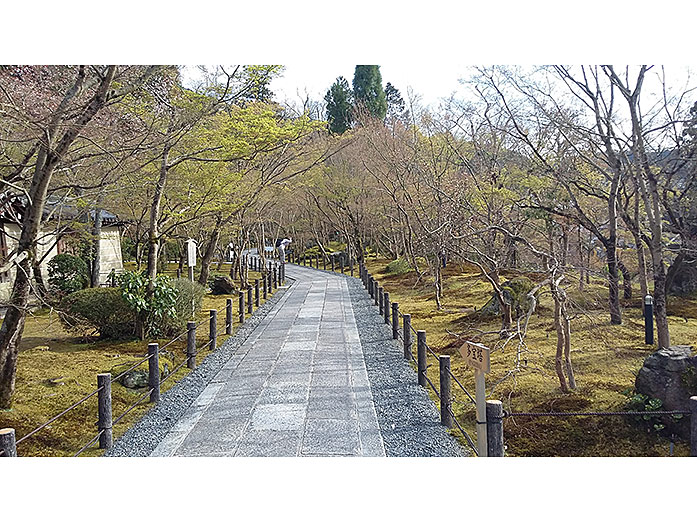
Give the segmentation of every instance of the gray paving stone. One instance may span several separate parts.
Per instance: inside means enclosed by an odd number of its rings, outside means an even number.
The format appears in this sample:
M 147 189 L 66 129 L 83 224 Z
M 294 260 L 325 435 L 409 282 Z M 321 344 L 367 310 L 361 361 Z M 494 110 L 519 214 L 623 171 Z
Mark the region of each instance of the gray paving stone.
M 353 420 L 323 419 L 308 419 L 303 438 L 301 450 L 302 455 L 342 455 L 349 456 L 360 454 L 360 442 L 357 422 Z
M 301 430 L 304 426 L 307 407 L 305 404 L 286 403 L 284 404 L 267 404 L 259 405 L 252 411 L 250 430 Z

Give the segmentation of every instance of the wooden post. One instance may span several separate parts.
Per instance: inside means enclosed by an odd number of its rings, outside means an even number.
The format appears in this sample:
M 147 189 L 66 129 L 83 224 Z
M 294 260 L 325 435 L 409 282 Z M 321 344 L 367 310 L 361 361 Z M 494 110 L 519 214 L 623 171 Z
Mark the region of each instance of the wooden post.
M 192 321 L 187 321 L 187 346 L 186 350 L 187 358 L 187 367 L 190 369 L 196 369 L 196 322 Z
M 210 316 L 209 323 L 209 332 L 210 350 L 212 351 L 217 348 L 217 311 L 211 308 L 209 311 Z
M 317 254 L 315 258 L 315 268 L 318 269 L 319 269 L 319 254 Z
M 258 307 L 260 306 L 260 286 L 259 279 L 255 279 L 254 291 L 255 297 L 255 306 Z
M 417 333 L 417 358 L 418 380 L 418 384 L 425 387 L 427 383 L 426 379 L 427 375 L 426 346 L 426 332 L 420 329 Z
M 379 303 L 380 294 L 379 291 L 380 286 L 377 280 L 374 280 L 374 294 L 373 296 L 374 300 L 374 304 L 377 306 Z
M 148 361 L 149 365 L 149 373 L 148 386 L 153 390 L 150 394 L 150 402 L 153 403 L 159 401 L 160 397 L 160 381 L 159 358 L 159 347 L 158 343 L 150 343 L 148 346 L 148 353 L 150 357 Z
M 404 355 L 404 359 L 409 360 L 411 359 L 412 350 L 411 321 L 411 315 L 406 313 L 403 316 L 403 333 Z
M 334 256 L 332 254 L 331 259 L 331 271 L 334 272 L 335 270 L 334 260 Z
M 226 326 L 225 335 L 232 335 L 233 311 L 233 302 L 231 298 L 227 298 L 226 303 L 226 323 L 225 328 Z
M 450 412 L 452 403 L 451 394 L 451 377 L 449 372 L 450 368 L 450 355 L 440 355 L 439 358 L 440 406 L 441 424 L 448 428 L 453 428 L 453 421 Z
M 487 400 L 486 405 L 487 446 L 487 457 L 504 457 L 503 417 L 503 409 L 502 402 L 497 400 Z
M 393 339 L 398 339 L 399 329 L 399 306 L 398 302 L 392 302 L 392 329 Z
M 269 294 L 272 294 L 273 292 L 272 279 L 272 275 L 271 268 L 269 268 L 269 271 L 267 275 L 267 285 Z
M 476 422 L 477 441 L 478 453 L 479 457 L 485 457 L 488 455 L 487 446 L 486 401 L 485 394 L 485 372 L 478 369 L 474 369 L 475 383 Z
M 653 297 L 647 294 L 644 299 L 644 309 L 645 331 L 645 344 L 649 345 L 653 345 L 654 341 L 654 327 L 653 308 L 654 304 Z
M 110 449 L 113 445 L 112 418 L 111 374 L 109 373 L 97 374 L 97 384 L 99 389 L 98 396 L 98 431 L 103 431 L 99 437 L 99 449 Z
M 278 287 L 278 268 L 276 267 L 274 267 L 273 272 L 273 285 L 274 289 L 277 289 Z
M 238 308 L 239 320 L 240 324 L 243 324 L 245 320 L 245 297 L 244 290 L 240 289 L 238 297 Z
M 249 285 L 247 289 L 247 298 L 246 296 L 247 304 L 247 311 L 250 316 L 253 312 L 253 289 L 251 285 Z
M 343 254 L 339 256 L 340 270 L 343 275 L 344 273 L 344 259 Z
M 181 278 L 182 271 L 181 268 L 177 268 L 177 279 Z
M 188 276 L 190 281 L 193 282 L 194 280 L 194 267 L 192 266 L 188 266 Z
M 697 457 L 697 396 L 692 396 L 689 400 L 690 409 L 691 415 L 691 449 L 690 456 Z
M 373 280 L 372 276 L 368 275 L 368 280 L 367 289 L 370 297 L 372 298 L 373 296 Z
M 327 261 L 326 256 L 323 255 L 323 270 L 327 271 L 326 270 L 327 266 Z
M 0 430 L 0 457 L 17 457 L 15 429 L 11 428 L 4 428 Z
M 267 300 L 268 294 L 268 280 L 266 276 L 263 276 L 262 280 L 263 288 L 263 299 L 266 300 Z
M 381 315 L 383 314 L 384 296 L 384 289 L 382 286 L 378 286 L 378 302 L 379 314 Z
M 389 292 L 385 291 L 383 296 L 384 300 L 383 308 L 384 320 L 385 324 L 390 324 L 390 312 L 391 310 L 390 305 Z

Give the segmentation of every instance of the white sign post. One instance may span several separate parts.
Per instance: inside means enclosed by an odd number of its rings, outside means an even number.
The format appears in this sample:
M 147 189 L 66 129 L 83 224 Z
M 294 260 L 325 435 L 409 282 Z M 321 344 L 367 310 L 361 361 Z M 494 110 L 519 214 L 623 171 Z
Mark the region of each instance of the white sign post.
M 193 239 L 189 239 L 186 241 L 187 249 L 188 267 L 189 277 L 190 281 L 194 282 L 194 269 L 193 269 L 196 265 L 196 241 Z
M 490 371 L 490 349 L 481 344 L 470 342 L 466 342 L 460 347 L 459 351 L 468 366 L 474 369 L 475 379 L 475 389 L 477 444 L 479 457 L 487 457 L 488 452 L 487 447 L 486 404 L 485 374 Z

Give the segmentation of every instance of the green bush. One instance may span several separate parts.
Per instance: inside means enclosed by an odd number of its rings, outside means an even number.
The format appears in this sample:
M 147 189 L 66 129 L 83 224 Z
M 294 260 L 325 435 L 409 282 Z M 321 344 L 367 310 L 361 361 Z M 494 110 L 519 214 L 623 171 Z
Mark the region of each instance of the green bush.
M 412 269 L 409 263 L 405 258 L 399 258 L 394 260 L 387 265 L 385 271 L 387 274 L 400 275 L 410 272 Z
M 88 288 L 74 292 L 61 300 L 59 316 L 66 329 L 84 336 L 97 333 L 103 338 L 120 338 L 133 336 L 135 331 L 135 314 L 123 297 L 119 288 Z
M 58 290 L 62 294 L 69 294 L 80 290 L 86 287 L 89 281 L 88 269 L 87 265 L 83 259 L 69 254 L 58 254 L 48 262 L 49 284 Z
M 119 277 L 120 289 L 122 296 L 136 314 L 140 317 L 144 329 L 143 336 L 160 336 L 165 335 L 169 324 L 176 315 L 175 305 L 178 292 L 171 284 L 171 278 L 160 274 L 155 279 L 152 295 L 148 296 L 147 290 L 150 279 L 144 272 L 126 272 Z
M 206 293 L 206 288 L 196 282 L 192 282 L 186 278 L 179 278 L 171 281 L 171 286 L 177 291 L 177 295 L 174 305 L 174 315 L 168 318 L 163 329 L 165 335 L 173 335 L 184 330 L 186 326 L 186 322 L 192 320 L 192 301 L 193 303 L 193 309 L 198 312 L 201 308 L 203 299 Z

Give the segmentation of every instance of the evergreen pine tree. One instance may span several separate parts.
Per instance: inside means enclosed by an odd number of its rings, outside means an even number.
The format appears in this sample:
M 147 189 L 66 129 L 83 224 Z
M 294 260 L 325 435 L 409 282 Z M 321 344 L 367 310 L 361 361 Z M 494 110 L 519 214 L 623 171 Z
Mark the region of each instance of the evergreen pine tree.
M 341 134 L 351 128 L 352 122 L 351 116 L 352 98 L 352 93 L 347 80 L 340 76 L 330 88 L 325 95 L 326 109 L 326 115 L 329 126 L 329 131 L 334 134 Z

